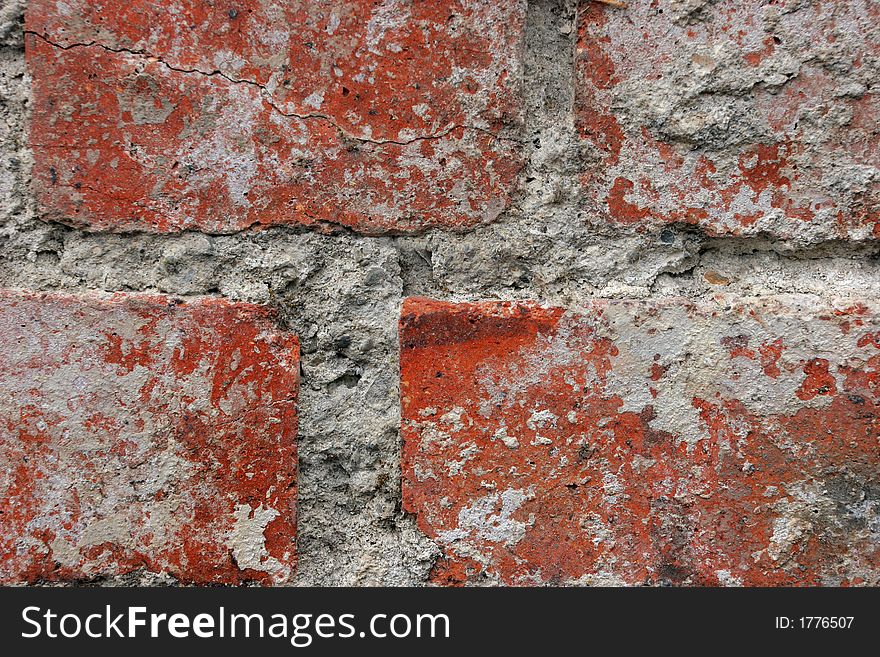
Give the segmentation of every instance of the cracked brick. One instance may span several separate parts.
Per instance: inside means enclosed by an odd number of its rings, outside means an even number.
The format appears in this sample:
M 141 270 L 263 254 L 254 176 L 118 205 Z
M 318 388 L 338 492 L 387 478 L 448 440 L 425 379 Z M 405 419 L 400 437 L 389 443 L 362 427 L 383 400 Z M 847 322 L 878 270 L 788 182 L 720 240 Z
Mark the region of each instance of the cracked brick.
M 195 584 L 284 583 L 291 578 L 295 564 L 296 445 L 299 347 L 296 337 L 277 328 L 268 309 L 209 298 L 184 301 L 151 295 L 47 294 L 2 290 L 0 302 L 0 582 L 89 581 L 143 570 Z
M 476 0 L 445 0 L 431 3 L 367 2 L 363 0 L 280 3 L 251 1 L 211 3 L 177 0 L 158 5 L 140 0 L 124 4 L 78 0 L 63 4 L 40 0 L 28 4 L 26 53 L 34 81 L 34 110 L 31 142 L 35 153 L 34 180 L 41 214 L 48 219 L 95 230 L 168 232 L 190 229 L 221 233 L 259 225 L 290 224 L 333 230 L 343 227 L 366 233 L 403 232 L 433 227 L 460 228 L 494 220 L 507 206 L 521 162 L 518 135 L 521 124 L 521 58 L 525 1 L 497 5 Z

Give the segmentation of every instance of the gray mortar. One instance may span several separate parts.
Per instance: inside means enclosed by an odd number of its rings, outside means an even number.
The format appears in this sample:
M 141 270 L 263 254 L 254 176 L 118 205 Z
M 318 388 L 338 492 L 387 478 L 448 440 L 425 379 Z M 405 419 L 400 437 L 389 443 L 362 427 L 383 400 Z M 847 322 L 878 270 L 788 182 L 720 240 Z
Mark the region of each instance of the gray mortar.
M 213 295 L 277 306 L 286 325 L 300 336 L 303 347 L 300 407 L 299 558 L 297 585 L 417 585 L 424 582 L 439 551 L 401 510 L 397 322 L 401 300 L 411 294 L 447 299 L 526 298 L 575 307 L 590 298 L 685 296 L 697 300 L 719 292 L 757 294 L 796 292 L 826 296 L 877 296 L 880 291 L 879 246 L 826 242 L 807 246 L 764 239 L 709 238 L 677 225 L 646 234 L 602 224 L 589 200 L 577 198 L 575 178 L 589 154 L 580 151 L 573 124 L 575 11 L 573 1 L 539 0 L 529 1 L 525 79 L 528 159 L 518 199 L 497 222 L 466 233 L 435 231 L 400 237 L 365 237 L 347 233 L 330 236 L 282 227 L 217 236 L 193 232 L 175 235 L 89 233 L 38 219 L 30 190 L 27 134 L 30 83 L 24 65 L 22 29 L 23 0 L 3 0 L 0 10 L 0 136 L 3 142 L 0 169 L 0 285 L 40 290 L 154 291 L 177 295 Z M 99 583 L 166 582 L 161 578 L 142 574 Z M 700 20 L 700 1 L 687 20 Z

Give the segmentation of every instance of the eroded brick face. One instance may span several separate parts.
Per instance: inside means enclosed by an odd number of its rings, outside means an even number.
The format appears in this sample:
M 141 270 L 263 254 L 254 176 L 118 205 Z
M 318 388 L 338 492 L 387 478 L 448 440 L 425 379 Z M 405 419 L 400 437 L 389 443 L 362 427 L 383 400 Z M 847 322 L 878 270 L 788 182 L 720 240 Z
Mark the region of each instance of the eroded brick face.
M 419 525 L 445 552 L 433 571 L 434 582 L 448 584 L 497 580 L 509 584 L 558 583 L 642 583 L 774 585 L 791 584 L 877 584 L 880 571 L 880 411 L 880 333 L 875 310 L 861 305 L 815 310 L 815 301 L 781 297 L 761 300 L 721 298 L 698 305 L 688 301 L 596 302 L 577 312 L 525 303 L 451 303 L 407 299 L 401 318 L 404 508 L 417 516 Z
M 880 237 L 880 140 L 877 129 L 878 102 L 875 90 L 880 49 L 876 31 L 880 10 L 877 2 L 766 2 L 762 0 L 707 2 L 633 0 L 624 11 L 589 0 L 581 0 L 578 20 L 576 125 L 593 163 L 585 167 L 581 182 L 610 222 L 647 228 L 663 223 L 697 224 L 711 234 L 762 234 L 808 241 L 838 238 L 866 239 Z
M 298 371 L 298 344 L 295 337 L 279 330 L 264 308 L 208 298 L 184 303 L 165 297 L 135 295 L 79 296 L 4 291 L 0 293 L 0 582 L 79 581 L 145 569 L 197 584 L 288 581 L 295 563 L 296 450 Z
M 174 231 L 190 228 L 223 233 L 255 225 L 292 224 L 329 228 L 342 225 L 366 233 L 406 231 L 430 226 L 463 227 L 495 219 L 507 204 L 521 161 L 514 139 L 521 122 L 520 94 L 524 1 L 440 0 L 433 2 L 342 0 L 205 2 L 200 0 L 143 1 L 35 0 L 28 5 L 26 48 L 35 91 L 31 143 L 35 154 L 34 180 L 41 212 L 48 218 L 92 229 Z

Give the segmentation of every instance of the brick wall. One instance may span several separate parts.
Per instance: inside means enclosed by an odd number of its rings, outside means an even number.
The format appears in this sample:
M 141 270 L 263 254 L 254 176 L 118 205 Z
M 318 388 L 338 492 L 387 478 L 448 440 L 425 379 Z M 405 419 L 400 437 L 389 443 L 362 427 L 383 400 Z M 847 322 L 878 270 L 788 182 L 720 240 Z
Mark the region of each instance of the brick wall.
M 368 584 L 874 585 L 880 583 L 880 154 L 876 86 L 880 64 L 877 2 L 677 0 L 382 0 L 169 0 L 6 1 L 0 14 L 0 245 L 0 579 L 3 583 Z

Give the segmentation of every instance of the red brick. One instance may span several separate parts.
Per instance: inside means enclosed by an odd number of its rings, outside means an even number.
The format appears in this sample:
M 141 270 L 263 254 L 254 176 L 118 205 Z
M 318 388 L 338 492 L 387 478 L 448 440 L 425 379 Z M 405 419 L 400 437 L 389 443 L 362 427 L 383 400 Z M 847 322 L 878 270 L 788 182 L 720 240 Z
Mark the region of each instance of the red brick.
M 277 329 L 266 308 L 206 298 L 184 302 L 161 296 L 35 294 L 8 290 L 0 292 L 0 582 L 79 581 L 141 570 L 168 574 L 188 583 L 285 582 L 295 566 L 296 451 L 298 371 L 297 338 Z
M 596 158 L 581 176 L 589 197 L 597 199 L 609 222 L 643 228 L 674 222 L 698 225 L 711 234 L 767 234 L 807 240 L 845 238 L 862 239 L 880 236 L 880 186 L 877 182 L 880 153 L 877 94 L 872 90 L 870 69 L 880 52 L 874 29 L 880 17 L 880 6 L 869 2 L 766 3 L 760 0 L 680 3 L 633 0 L 624 10 L 585 0 L 580 3 L 577 54 L 576 120 L 578 131 Z
M 296 2 L 170 0 L 160 3 L 146 1 L 36 0 L 28 5 L 26 49 L 33 80 L 34 109 L 31 137 L 35 158 L 33 177 L 41 213 L 49 219 L 100 230 L 176 231 L 191 228 L 224 233 L 255 225 L 294 224 L 328 229 L 341 225 L 365 233 L 408 231 L 431 226 L 464 227 L 495 219 L 507 204 L 521 162 L 514 141 L 497 135 L 516 133 L 521 122 L 520 93 L 524 2 L 486 3 L 479 0 L 446 0 L 412 3 L 335 0 Z
M 880 376 L 880 328 L 875 310 L 862 305 L 821 305 L 807 298 L 737 299 L 719 297 L 714 303 L 604 301 L 573 311 L 524 303 L 449 303 L 409 298 L 400 322 L 404 508 L 416 515 L 419 527 L 444 549 L 432 580 L 445 584 L 499 580 L 504 583 L 744 584 L 880 584 L 880 452 L 878 448 Z

